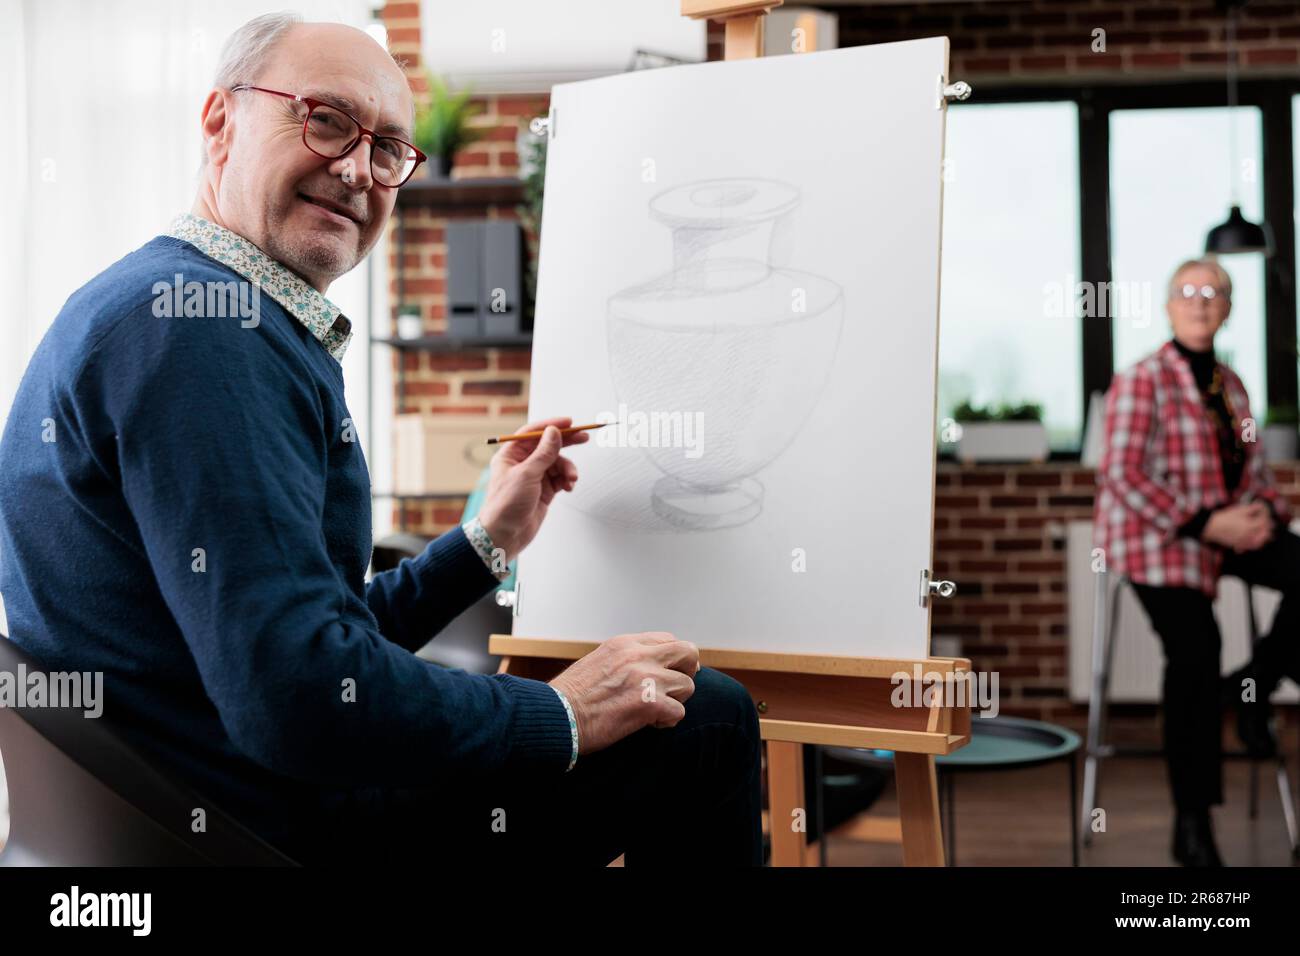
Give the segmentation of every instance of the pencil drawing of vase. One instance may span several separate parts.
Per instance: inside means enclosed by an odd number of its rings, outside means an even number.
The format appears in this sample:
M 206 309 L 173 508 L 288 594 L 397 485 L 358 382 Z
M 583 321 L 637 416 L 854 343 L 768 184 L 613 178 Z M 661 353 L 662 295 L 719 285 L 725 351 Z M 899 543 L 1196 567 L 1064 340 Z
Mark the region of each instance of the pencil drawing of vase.
M 613 294 L 608 303 L 608 343 L 612 382 L 620 404 L 636 410 L 701 414 L 703 429 L 702 449 L 692 458 L 677 447 L 643 448 L 658 473 L 650 489 L 652 514 L 678 530 L 706 530 L 739 526 L 762 512 L 764 489 L 757 475 L 795 440 L 824 391 L 838 345 L 844 312 L 842 289 L 832 280 L 784 266 L 784 249 L 793 240 L 791 214 L 799 204 L 800 192 L 791 185 L 763 179 L 736 178 L 695 182 L 662 192 L 649 203 L 650 217 L 672 230 L 673 268 L 655 278 Z

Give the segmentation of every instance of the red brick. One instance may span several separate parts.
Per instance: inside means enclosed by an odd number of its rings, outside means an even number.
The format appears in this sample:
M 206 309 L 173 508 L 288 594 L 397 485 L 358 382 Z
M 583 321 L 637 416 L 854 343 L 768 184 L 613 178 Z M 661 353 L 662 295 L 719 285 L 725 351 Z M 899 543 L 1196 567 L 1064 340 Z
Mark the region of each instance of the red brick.
M 1132 12 L 1133 18 L 1136 23 L 1167 22 L 1175 22 L 1179 20 L 1180 12 L 1177 8 L 1169 7 L 1157 7 L 1149 8 L 1135 7 Z
M 984 549 L 984 543 L 979 538 L 948 538 L 940 537 L 935 542 L 935 552 L 948 552 L 952 553 L 969 552 L 978 552 Z
M 1041 591 L 1040 585 L 1036 582 L 1012 581 L 993 581 L 991 588 L 991 594 L 1002 594 L 1039 595 Z
M 997 637 L 1040 637 L 1041 630 L 1038 624 L 1014 622 L 993 622 L 991 626 L 991 635 Z
M 446 288 L 446 280 L 442 278 L 405 278 L 404 283 L 404 292 L 409 295 L 428 294 L 445 294 Z
M 1060 559 L 1037 559 L 1031 560 L 1024 559 L 1016 561 L 1015 570 L 1021 573 L 1031 573 L 1064 574 L 1064 561 Z
M 433 406 L 428 410 L 434 414 L 488 415 L 489 411 L 488 406 L 449 405 L 447 406 Z
M 1008 562 L 1004 560 L 971 559 L 963 557 L 958 563 L 958 567 L 962 573 L 993 573 L 997 574 L 1006 573 L 1008 566 Z
M 1026 616 L 1035 615 L 1063 615 L 1066 611 L 1066 607 L 1063 603 L 1051 602 L 1026 602 L 1021 605 L 1021 612 Z
M 1040 550 L 1044 547 L 1045 542 L 1039 538 L 997 538 L 992 543 L 994 552 L 1011 552 L 1018 551 L 1022 552 Z
M 1246 20 L 1283 19 L 1294 19 L 1297 14 L 1296 4 L 1290 2 L 1270 4 L 1256 3 L 1249 4 L 1243 7 L 1242 18 Z
M 1005 487 L 1007 480 L 1007 475 L 1003 472 L 970 470 L 964 471 L 959 475 L 960 483 L 963 487 Z
M 1043 657 L 1052 658 L 1061 658 L 1065 657 L 1066 647 L 1062 644 L 1026 644 L 1018 647 L 1019 653 L 1023 656 L 1037 658 Z
M 1062 483 L 1062 475 L 1058 472 L 1043 472 L 1029 471 L 1015 475 L 1015 485 L 1022 487 L 1059 487 Z
M 1001 516 L 963 515 L 960 519 L 960 527 L 964 530 L 976 530 L 980 529 L 1001 530 L 1007 528 L 1007 519 Z
M 499 351 L 497 355 L 497 368 L 502 371 L 515 370 L 529 371 L 531 367 L 531 351 Z
M 975 508 L 979 506 L 979 498 L 974 495 L 937 494 L 935 499 L 936 509 L 960 509 Z
M 506 124 L 501 124 L 485 129 L 479 130 L 480 142 L 493 143 L 516 143 L 520 128 L 517 121 Z
M 1292 65 L 1297 63 L 1298 58 L 1296 49 L 1274 49 L 1246 50 L 1245 55 L 1245 65 L 1250 66 L 1275 65 Z
M 445 234 L 443 228 L 406 228 L 404 232 L 404 241 L 407 245 L 418 244 L 438 244 L 443 243 Z
M 490 395 L 505 396 L 517 396 L 523 393 L 522 383 L 518 380 L 498 380 L 496 381 L 477 381 L 463 382 L 461 390 L 462 394 L 468 396 L 486 396 Z
M 1025 55 L 1020 57 L 1018 61 L 1019 69 L 1027 71 L 1041 71 L 1064 72 L 1067 68 L 1067 57 L 1063 55 Z
M 421 32 L 419 26 L 403 27 L 390 26 L 387 30 L 387 38 L 390 48 L 408 45 L 418 50 L 421 40 Z
M 1028 495 L 1007 495 L 992 495 L 990 499 L 990 505 L 995 508 L 1031 508 L 1037 506 L 1038 498 Z
M 1180 44 L 1203 43 L 1210 41 L 1210 32 L 1206 29 L 1178 29 L 1174 30 L 1160 30 L 1155 37 L 1163 44 Z
M 417 2 L 387 2 L 381 9 L 383 20 L 387 22 L 409 19 L 419 20 L 420 4 Z
M 964 68 L 974 73 L 1005 73 L 1011 71 L 1011 61 L 1009 57 L 972 57 L 965 60 L 963 64 Z
M 535 116 L 546 115 L 549 109 L 549 98 L 532 96 L 524 97 L 516 97 L 502 96 L 498 101 L 497 113 L 502 116 L 531 117 Z
M 1179 52 L 1151 52 L 1133 51 L 1130 55 L 1130 62 L 1132 66 L 1139 68 L 1149 67 L 1174 68 L 1181 66 L 1183 62 L 1183 54 Z
M 1115 71 L 1122 70 L 1124 65 L 1123 58 L 1117 50 L 1106 53 L 1085 53 L 1073 57 L 1074 69 L 1082 71 Z
M 487 356 L 483 354 L 467 353 L 463 352 L 455 353 L 432 353 L 428 356 L 430 368 L 439 371 L 462 371 L 485 370 L 488 366 Z
M 416 396 L 447 396 L 450 392 L 450 386 L 447 382 L 433 381 L 415 381 L 404 383 L 403 389 L 407 395 Z
M 1054 508 L 1066 508 L 1081 507 L 1092 508 L 1094 505 L 1094 497 L 1086 495 L 1050 495 L 1048 498 L 1048 506 Z

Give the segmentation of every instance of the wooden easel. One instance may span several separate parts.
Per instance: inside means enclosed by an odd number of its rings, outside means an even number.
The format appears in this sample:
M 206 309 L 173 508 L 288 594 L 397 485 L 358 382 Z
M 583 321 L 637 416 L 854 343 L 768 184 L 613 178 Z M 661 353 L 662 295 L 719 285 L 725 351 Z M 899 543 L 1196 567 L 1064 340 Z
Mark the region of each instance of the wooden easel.
M 814 744 L 893 751 L 904 865 L 943 866 L 944 858 L 934 758 L 962 748 L 970 739 L 970 697 L 967 687 L 957 687 L 970 675 L 970 661 L 951 657 L 910 660 L 700 649 L 701 664 L 722 671 L 744 685 L 755 701 L 766 751 L 772 866 L 800 866 L 805 864 L 806 834 L 793 824 L 806 816 L 802 746 Z M 546 682 L 596 647 L 596 643 L 491 635 L 489 652 L 503 657 L 499 671 Z M 784 0 L 682 0 L 683 16 L 720 19 L 725 23 L 725 59 L 754 58 L 762 54 L 763 16 Z M 921 675 L 937 675 L 938 681 L 929 707 L 895 707 L 892 702 L 895 674 L 913 675 L 919 664 Z

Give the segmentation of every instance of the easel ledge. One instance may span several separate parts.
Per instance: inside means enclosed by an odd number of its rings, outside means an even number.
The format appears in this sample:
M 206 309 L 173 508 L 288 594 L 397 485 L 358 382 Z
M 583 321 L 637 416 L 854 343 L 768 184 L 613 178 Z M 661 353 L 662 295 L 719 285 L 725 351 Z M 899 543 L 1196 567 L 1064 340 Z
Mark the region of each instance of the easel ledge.
M 968 659 L 935 657 L 912 660 L 700 649 L 700 663 L 725 673 L 746 686 L 760 714 L 760 730 L 767 749 L 769 814 L 773 866 L 803 866 L 806 847 L 806 833 L 776 822 L 790 820 L 806 808 L 802 748 L 805 744 L 893 750 L 904 865 L 943 866 L 944 858 L 933 757 L 953 752 L 970 742 L 970 697 L 959 685 L 972 673 Z M 529 638 L 498 634 L 490 636 L 489 653 L 501 657 L 500 672 L 547 682 L 598 645 L 594 642 Z M 894 706 L 895 674 L 917 675 L 934 683 L 929 706 Z
M 763 740 L 906 751 L 934 755 L 947 754 L 968 743 L 970 710 L 955 703 L 963 698 L 956 686 L 970 674 L 970 660 L 939 657 L 912 660 L 701 649 L 700 663 L 732 676 L 748 689 L 760 714 Z M 489 653 L 503 658 L 500 670 L 546 682 L 598 646 L 596 642 L 527 638 L 498 634 L 490 636 Z M 919 671 L 923 681 L 934 681 L 931 706 L 893 706 L 896 674 L 914 675 Z

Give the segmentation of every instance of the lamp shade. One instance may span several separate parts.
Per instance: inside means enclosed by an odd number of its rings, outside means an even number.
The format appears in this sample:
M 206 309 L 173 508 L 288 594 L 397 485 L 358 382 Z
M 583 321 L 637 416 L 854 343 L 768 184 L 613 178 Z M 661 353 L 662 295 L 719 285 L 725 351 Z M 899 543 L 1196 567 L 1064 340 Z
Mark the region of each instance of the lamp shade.
M 1261 225 L 1253 223 L 1245 219 L 1239 206 L 1233 205 L 1227 220 L 1211 229 L 1207 236 L 1205 251 L 1209 254 L 1233 254 L 1262 252 L 1267 256 L 1272 254 L 1271 234 L 1266 223 Z

